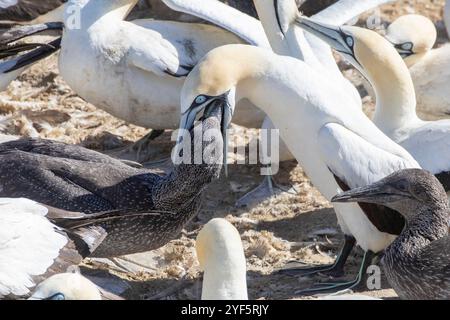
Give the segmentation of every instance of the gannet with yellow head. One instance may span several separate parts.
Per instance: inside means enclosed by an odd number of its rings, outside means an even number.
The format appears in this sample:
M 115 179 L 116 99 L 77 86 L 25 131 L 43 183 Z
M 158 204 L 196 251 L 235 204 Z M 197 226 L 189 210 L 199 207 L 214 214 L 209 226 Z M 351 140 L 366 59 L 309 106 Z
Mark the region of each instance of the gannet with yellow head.
M 244 251 L 239 233 L 233 225 L 224 219 L 216 218 L 208 222 L 199 233 L 196 242 L 196 250 L 201 269 L 204 270 L 202 294 L 202 300 L 248 300 L 246 276 L 246 261 Z
M 450 114 L 450 45 L 446 44 L 433 50 L 437 35 L 436 29 L 434 23 L 426 17 L 414 14 L 402 16 L 393 22 L 387 29 L 386 38 L 392 43 L 403 57 L 409 69 L 414 85 L 417 98 L 417 112 L 423 117 L 430 120 L 435 119 L 448 118 Z
M 388 41 L 373 31 L 357 27 L 351 27 L 345 26 L 339 27 L 324 25 L 303 17 L 298 17 L 299 24 L 306 30 L 316 35 L 328 43 L 358 69 L 369 81 L 373 87 L 376 95 L 376 108 L 373 121 L 382 131 L 409 151 L 422 167 L 436 175 L 448 192 L 450 188 L 450 120 L 424 121 L 419 118 L 416 113 L 416 100 L 413 82 L 406 66 L 400 56 Z
M 235 104 L 242 99 L 248 99 L 263 110 L 269 116 L 280 131 L 280 135 L 314 184 L 324 196 L 329 199 L 341 188 L 345 189 L 354 185 L 364 185 L 399 169 L 405 167 L 420 167 L 417 163 L 406 151 L 383 134 L 364 114 L 360 108 L 347 104 L 349 98 L 330 77 L 316 71 L 300 60 L 285 56 L 279 56 L 268 50 L 244 45 L 228 45 L 213 50 L 203 58 L 186 79 L 181 95 L 181 129 L 192 129 L 197 115 L 208 112 L 208 108 L 213 102 L 221 104 L 223 119 L 228 119 L 223 125 L 222 130 L 226 128 L 235 109 Z M 372 207 L 361 207 L 357 205 L 339 205 L 335 207 L 339 223 L 348 240 L 348 245 L 336 264 L 322 269 L 341 269 L 355 241 L 367 252 L 364 267 L 370 262 L 371 252 L 378 252 L 384 249 L 403 228 L 403 220 L 384 220 L 383 228 L 377 229 L 362 210 L 379 210 Z M 362 272 L 355 281 L 337 286 L 337 288 L 352 286 L 361 280 Z

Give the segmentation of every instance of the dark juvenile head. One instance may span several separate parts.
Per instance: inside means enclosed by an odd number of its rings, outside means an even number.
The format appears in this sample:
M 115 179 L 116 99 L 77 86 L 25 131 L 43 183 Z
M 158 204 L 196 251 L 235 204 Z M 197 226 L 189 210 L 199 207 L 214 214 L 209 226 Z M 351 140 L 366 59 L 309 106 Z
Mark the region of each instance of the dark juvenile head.
M 448 209 L 448 201 L 446 193 L 443 187 L 436 177 L 427 171 L 420 169 L 405 169 L 396 172 L 377 182 L 368 186 L 354 189 L 340 194 L 333 197 L 332 202 L 362 202 L 380 204 L 391 208 L 399 212 L 408 220 L 412 219 L 417 213 L 419 208 L 429 207 L 430 208 L 441 208 Z

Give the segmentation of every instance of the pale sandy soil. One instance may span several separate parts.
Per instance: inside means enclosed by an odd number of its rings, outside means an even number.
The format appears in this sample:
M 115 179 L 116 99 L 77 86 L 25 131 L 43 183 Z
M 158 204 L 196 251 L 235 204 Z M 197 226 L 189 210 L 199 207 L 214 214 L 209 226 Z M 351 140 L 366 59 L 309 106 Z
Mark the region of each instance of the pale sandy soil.
M 274 270 L 281 267 L 291 260 L 300 259 L 308 263 L 318 263 L 331 262 L 337 253 L 342 238 L 337 225 L 335 215 L 330 205 L 311 184 L 300 168 L 292 162 L 282 164 L 281 172 L 276 178 L 279 183 L 287 187 L 294 185 L 299 192 L 295 194 L 284 193 L 248 210 L 235 209 L 234 202 L 261 181 L 258 166 L 231 166 L 229 178 L 223 177 L 206 190 L 204 206 L 198 215 L 187 227 L 183 235 L 156 251 L 137 257 L 126 258 L 135 262 L 141 261 L 142 266 L 118 259 L 116 267 L 96 261 L 86 260 L 85 265 L 90 274 L 102 275 L 109 273 L 121 277 L 130 288 L 123 294 L 128 298 L 196 299 L 200 297 L 201 275 L 195 255 L 194 242 L 197 229 L 213 217 L 224 217 L 234 224 L 240 231 L 247 259 L 249 295 L 251 299 L 289 299 L 306 298 L 295 294 L 296 290 L 309 287 L 314 281 L 328 280 L 322 277 L 296 278 L 272 274 Z M 11 85 L 6 92 L 0 93 L 0 133 L 54 139 L 116 154 L 113 150 L 127 145 L 143 136 L 148 130 L 121 121 L 85 102 L 72 91 L 58 74 L 56 55 L 34 66 Z M 405 0 L 380 8 L 383 25 L 405 13 L 418 12 L 434 19 L 440 31 L 440 43 L 446 42 L 441 19 L 444 1 Z M 163 159 L 171 148 L 169 132 L 150 144 L 149 159 Z M 347 270 L 349 279 L 355 275 L 361 256 L 361 250 L 355 250 L 348 262 Z M 384 280 L 383 289 L 364 293 L 378 297 L 396 297 Z M 361 86 L 361 77 L 352 69 L 342 63 L 346 75 Z M 237 128 L 238 136 L 254 136 L 256 131 Z M 364 97 L 365 109 L 370 114 L 374 108 L 370 97 Z M 365 18 L 361 18 L 358 24 L 364 24 Z

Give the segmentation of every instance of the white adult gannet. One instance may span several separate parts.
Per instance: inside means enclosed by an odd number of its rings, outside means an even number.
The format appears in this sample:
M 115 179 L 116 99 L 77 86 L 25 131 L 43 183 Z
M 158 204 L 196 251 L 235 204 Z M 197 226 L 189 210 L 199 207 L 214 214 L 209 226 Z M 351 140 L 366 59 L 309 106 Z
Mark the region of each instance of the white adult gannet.
M 345 92 L 349 94 L 349 103 L 353 103 L 360 108 L 362 107 L 361 98 L 358 91 L 350 81 L 343 76 L 338 67 L 329 46 L 316 37 L 309 35 L 305 36 L 302 29 L 295 24 L 295 20 L 298 14 L 297 0 L 254 0 L 255 7 L 271 46 L 274 52 L 280 55 L 287 55 L 304 61 L 316 70 L 335 78 Z M 341 0 L 326 8 L 313 16 L 323 21 L 339 21 L 344 23 L 356 17 L 362 13 L 391 0 L 365 0 L 357 1 Z M 264 199 L 274 194 L 272 177 L 267 175 L 261 184 L 238 200 L 236 204 L 238 207 L 247 205 Z M 284 143 L 280 140 L 278 161 L 284 161 L 294 159 L 291 153 Z M 273 123 L 267 118 L 262 125 L 262 129 L 269 130 L 274 128 Z M 265 149 L 269 144 L 266 140 L 261 144 L 263 156 L 270 153 Z M 267 163 L 269 159 L 264 161 Z
M 101 290 L 93 283 L 78 273 L 60 273 L 52 276 L 40 283 L 33 292 L 28 300 L 102 300 Z
M 416 101 L 413 82 L 406 66 L 400 56 L 389 42 L 375 32 L 367 29 L 346 26 L 336 27 L 323 25 L 301 16 L 299 20 L 302 27 L 325 40 L 339 52 L 361 72 L 369 81 L 373 87 L 376 95 L 376 108 L 373 121 L 384 133 L 402 146 L 413 156 L 422 167 L 435 175 L 441 182 L 448 193 L 450 189 L 450 120 L 424 121 L 419 118 L 416 113 Z
M 103 0 L 69 0 L 68 5 L 78 5 L 81 11 L 80 28 L 66 28 L 62 40 L 59 66 L 61 74 L 70 87 L 85 100 L 121 119 L 134 124 L 158 130 L 176 128 L 179 121 L 178 107 L 179 103 L 179 93 L 184 82 L 183 78 L 205 53 L 219 45 L 243 42 L 239 37 L 221 29 L 210 25 L 180 23 L 167 21 L 139 20 L 128 22 L 123 20 L 138 0 L 119 0 L 115 1 Z M 263 121 L 263 115 L 247 104 L 242 108 L 242 112 L 235 120 L 237 124 L 255 127 Z M 253 19 L 215 0 L 209 0 L 209 4 L 214 4 L 220 9 L 234 10 L 237 17 L 244 17 L 253 23 Z M 251 23 L 247 26 L 255 31 L 255 24 Z M 252 43 L 263 45 L 257 38 Z
M 432 49 L 437 37 L 437 32 L 434 23 L 426 17 L 419 15 L 411 14 L 402 16 L 396 20 L 389 26 L 385 37 L 396 47 L 397 51 L 401 54 L 409 68 L 414 85 L 417 99 L 417 112 L 428 119 L 448 118 L 450 115 L 450 44 L 446 44 L 436 49 Z
M 239 233 L 235 227 L 225 219 L 220 218 L 216 218 L 209 221 L 202 229 L 199 233 L 196 240 L 196 250 L 201 269 L 204 271 L 202 293 L 202 300 L 248 300 L 246 276 L 246 261 L 244 251 Z
M 235 109 L 235 102 L 246 98 L 266 112 L 280 132 L 281 136 L 312 182 L 326 198 L 330 199 L 338 189 L 346 189 L 354 185 L 364 185 L 399 169 L 406 167 L 419 167 L 418 163 L 401 147 L 384 135 L 364 114 L 361 110 L 348 102 L 348 96 L 344 94 L 331 78 L 319 73 L 300 60 L 290 57 L 277 55 L 270 51 L 260 48 L 242 45 L 227 45 L 212 51 L 199 63 L 186 79 L 181 95 L 181 117 L 180 129 L 191 129 L 197 115 L 214 102 L 223 104 L 223 119 L 230 119 Z M 403 228 L 403 219 L 383 220 L 383 228 L 377 229 L 362 211 L 369 212 L 369 217 L 374 218 L 369 211 L 382 209 L 362 205 L 342 206 L 335 206 L 339 224 L 346 236 L 346 248 L 334 265 L 319 268 L 323 270 L 341 269 L 355 241 L 367 252 L 361 270 L 370 262 L 373 252 L 379 252 L 387 246 Z M 358 283 L 365 272 L 361 271 L 353 282 L 332 286 L 338 288 L 350 287 Z M 378 212 L 378 216 L 388 217 Z

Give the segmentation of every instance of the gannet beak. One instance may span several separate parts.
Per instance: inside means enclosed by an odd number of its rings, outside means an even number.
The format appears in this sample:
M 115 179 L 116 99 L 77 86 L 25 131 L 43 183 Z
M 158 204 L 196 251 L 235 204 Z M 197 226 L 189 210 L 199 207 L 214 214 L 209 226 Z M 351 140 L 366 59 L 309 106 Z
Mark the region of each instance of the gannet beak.
M 405 195 L 399 191 L 384 183 L 378 182 L 367 186 L 353 189 L 339 194 L 335 196 L 331 199 L 331 202 L 339 202 L 343 203 L 354 202 L 360 202 L 378 204 L 383 204 L 395 201 L 405 197 Z
M 232 89 L 221 95 L 217 96 L 203 96 L 208 98 L 203 102 L 199 104 L 194 102 L 189 109 L 186 110 L 182 115 L 180 121 L 180 129 L 177 140 L 177 146 L 174 152 L 179 152 L 183 138 L 186 133 L 194 128 L 195 121 L 199 115 L 203 112 L 202 119 L 206 119 L 210 116 L 212 108 L 218 106 L 222 109 L 221 132 L 223 140 L 223 161 L 225 174 L 228 175 L 227 161 L 228 141 L 228 128 L 231 122 L 234 113 L 235 105 L 235 89 Z M 216 105 L 217 102 L 220 105 Z
M 306 31 L 314 35 L 324 41 L 334 49 L 344 54 L 351 55 L 353 56 L 353 50 L 346 41 L 346 35 L 342 31 L 340 27 L 325 24 L 313 21 L 313 20 L 304 16 L 298 16 L 296 20 L 296 24 Z

